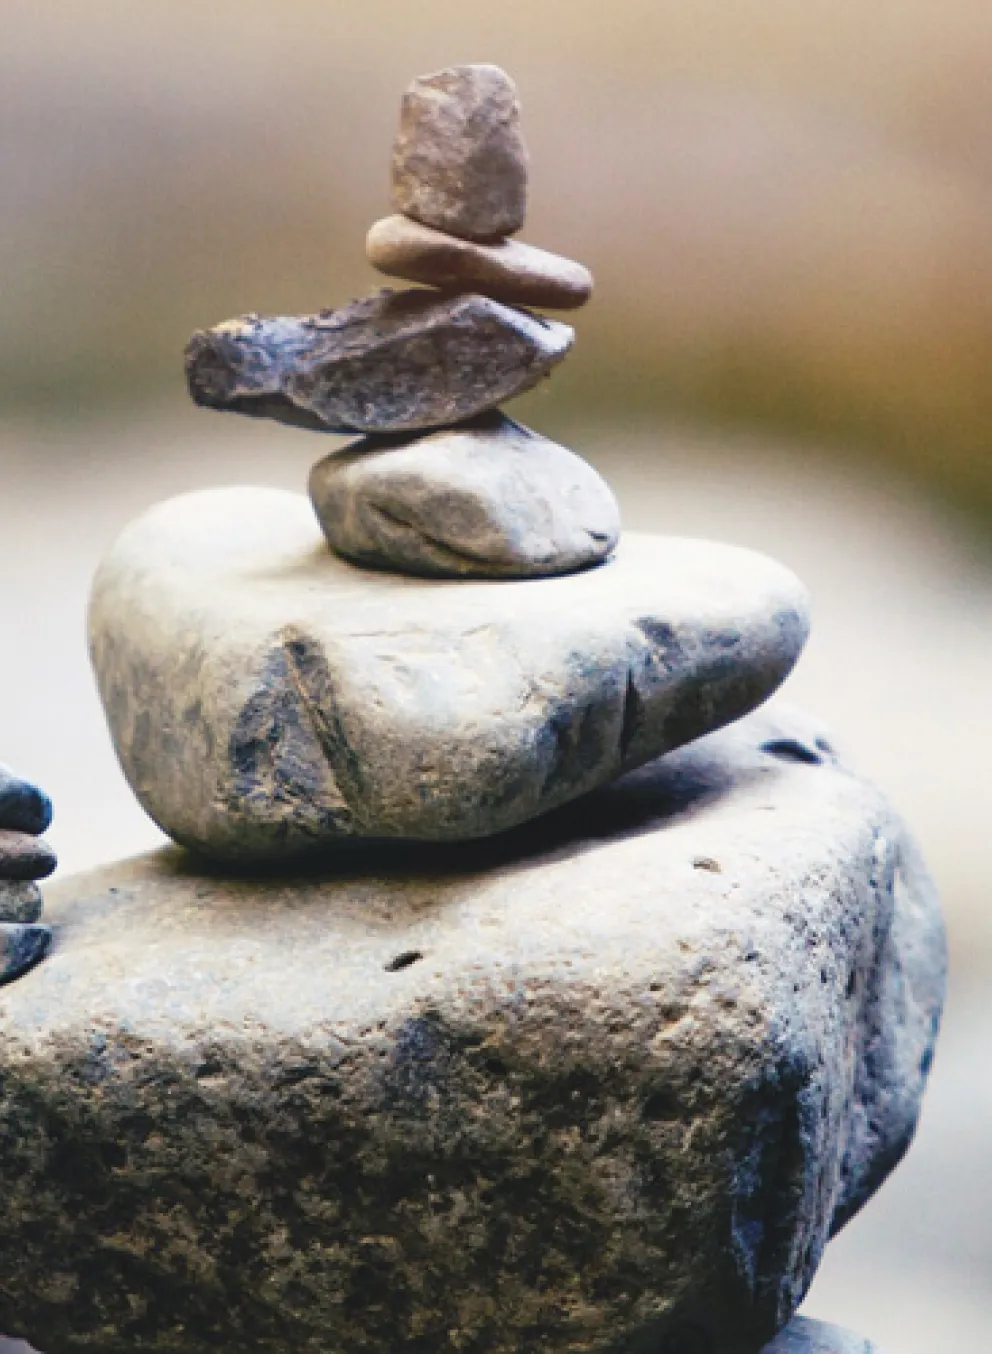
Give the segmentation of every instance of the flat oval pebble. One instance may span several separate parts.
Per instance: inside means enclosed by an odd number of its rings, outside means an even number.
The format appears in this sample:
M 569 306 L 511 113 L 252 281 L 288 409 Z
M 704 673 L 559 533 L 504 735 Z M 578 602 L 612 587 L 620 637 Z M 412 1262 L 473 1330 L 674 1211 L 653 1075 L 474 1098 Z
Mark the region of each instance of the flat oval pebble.
M 619 509 L 610 488 L 592 467 L 567 449 L 498 414 L 484 416 L 473 424 L 437 432 L 400 445 L 372 437 L 325 458 L 312 470 L 308 490 L 330 547 L 356 563 L 413 574 L 446 577 L 539 577 L 572 572 L 600 562 L 614 550 L 620 531 Z
M 392 201 L 397 210 L 430 226 L 470 239 L 489 240 L 514 233 L 524 222 L 527 193 L 528 159 L 520 128 L 520 112 L 516 89 L 508 75 L 496 65 L 470 64 L 451 67 L 414 80 L 402 98 L 400 122 L 392 157 Z
M 36 921 L 41 914 L 43 905 L 42 893 L 35 882 L 25 881 L 0 880 L 0 922 L 21 923 L 31 923 Z
M 336 432 L 400 432 L 444 426 L 471 418 L 535 386 L 569 352 L 575 331 L 560 322 L 544 319 L 476 294 L 448 296 L 424 288 L 397 292 L 386 289 L 342 308 L 302 317 L 246 316 L 193 335 L 185 351 L 189 393 L 198 404 Z
M 51 799 L 40 788 L 19 776 L 6 766 L 0 765 L 0 828 L 37 835 L 47 830 L 51 823 L 53 812 Z
M 366 256 L 372 265 L 386 275 L 441 288 L 481 293 L 508 304 L 555 309 L 574 309 L 586 304 L 592 292 L 593 278 L 589 270 L 573 260 L 518 241 L 506 240 L 491 245 L 460 239 L 397 214 L 373 223 L 366 240 Z
M 883 1354 L 873 1342 L 840 1327 L 803 1317 L 795 1317 L 771 1343 L 765 1347 L 761 1354 Z
M 0 880 L 35 880 L 48 877 L 57 867 L 57 857 L 48 843 L 38 837 L 22 832 L 0 829 Z
M 147 812 L 176 841 L 240 863 L 290 860 L 359 838 L 470 839 L 523 823 L 743 714 L 764 701 L 789 673 L 806 640 L 806 592 L 791 572 L 761 555 L 725 545 L 625 533 L 609 565 L 557 578 L 516 581 L 445 581 L 357 569 L 329 551 L 307 496 L 271 489 L 235 488 L 189 494 L 156 506 L 126 529 L 97 571 L 90 604 L 90 647 L 101 697 L 124 774 Z

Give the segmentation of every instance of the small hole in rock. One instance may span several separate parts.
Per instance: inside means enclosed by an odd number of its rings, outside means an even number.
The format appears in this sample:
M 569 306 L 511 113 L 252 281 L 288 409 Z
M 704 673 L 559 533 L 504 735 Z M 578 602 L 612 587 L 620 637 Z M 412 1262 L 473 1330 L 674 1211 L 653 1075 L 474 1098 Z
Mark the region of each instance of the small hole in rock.
M 761 751 L 784 760 L 814 765 L 821 764 L 822 759 L 818 752 L 798 740 L 789 738 L 769 740 L 759 746 Z
M 832 756 L 836 755 L 833 745 L 825 738 L 821 737 L 816 739 L 816 747 L 822 752 L 828 755 Z
M 387 963 L 384 967 L 387 972 L 398 972 L 412 965 L 420 960 L 424 957 L 422 952 L 418 950 L 408 950 L 400 953 Z
M 698 856 L 693 859 L 693 868 L 716 873 L 722 872 L 722 867 L 718 861 L 712 857 L 702 856 Z

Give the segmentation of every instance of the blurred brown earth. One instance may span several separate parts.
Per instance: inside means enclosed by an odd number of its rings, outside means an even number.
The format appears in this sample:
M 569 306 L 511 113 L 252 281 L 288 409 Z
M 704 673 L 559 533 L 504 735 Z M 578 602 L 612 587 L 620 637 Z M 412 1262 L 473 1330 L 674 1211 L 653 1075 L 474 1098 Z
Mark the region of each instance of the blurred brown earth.
M 85 6 L 0 0 L 0 404 L 69 413 L 83 405 L 177 390 L 178 353 L 191 329 L 246 310 L 296 310 L 336 304 L 375 285 L 361 250 L 365 228 L 387 209 L 387 166 L 399 92 L 413 74 L 456 60 L 498 60 L 518 79 L 534 167 L 528 239 L 578 256 L 597 273 L 597 300 L 579 319 L 578 351 L 549 389 L 556 405 L 604 414 L 678 409 L 695 417 L 812 433 L 837 447 L 883 454 L 921 472 L 992 521 L 992 380 L 992 7 L 980 0 L 731 0 L 507 3 L 298 1 L 286 6 L 181 0 L 87 0 Z

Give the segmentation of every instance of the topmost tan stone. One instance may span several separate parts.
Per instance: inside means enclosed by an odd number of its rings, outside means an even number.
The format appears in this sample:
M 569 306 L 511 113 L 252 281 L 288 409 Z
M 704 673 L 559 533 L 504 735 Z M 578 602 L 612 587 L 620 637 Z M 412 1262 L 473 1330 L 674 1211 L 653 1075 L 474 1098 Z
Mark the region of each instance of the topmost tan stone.
M 524 224 L 526 205 L 528 159 L 520 128 L 520 110 L 515 86 L 503 70 L 493 65 L 459 65 L 416 79 L 403 96 L 399 131 L 394 145 L 392 167 L 392 199 L 395 209 L 429 226 L 466 239 L 488 241 L 514 233 Z

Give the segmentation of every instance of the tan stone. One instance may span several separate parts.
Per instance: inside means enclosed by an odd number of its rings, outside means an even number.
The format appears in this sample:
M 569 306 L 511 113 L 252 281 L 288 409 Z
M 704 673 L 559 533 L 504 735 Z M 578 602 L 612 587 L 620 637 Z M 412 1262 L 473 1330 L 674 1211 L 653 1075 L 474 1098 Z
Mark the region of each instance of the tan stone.
M 394 215 L 375 222 L 366 239 L 366 253 L 370 264 L 386 275 L 441 288 L 482 293 L 505 303 L 551 309 L 574 309 L 586 304 L 592 292 L 593 276 L 584 266 L 567 258 L 518 241 L 505 240 L 489 245 L 462 239 L 424 225 L 403 215 Z
M 471 239 L 492 240 L 516 232 L 525 220 L 528 160 L 519 125 L 520 114 L 515 85 L 497 65 L 457 65 L 417 79 L 409 87 L 402 100 L 400 125 L 394 145 L 392 164 L 392 198 L 395 209 L 429 226 Z

